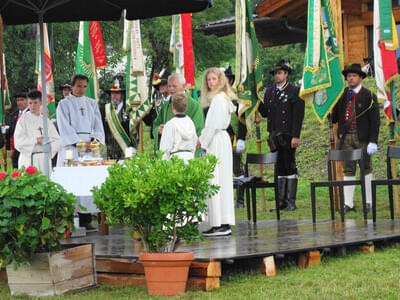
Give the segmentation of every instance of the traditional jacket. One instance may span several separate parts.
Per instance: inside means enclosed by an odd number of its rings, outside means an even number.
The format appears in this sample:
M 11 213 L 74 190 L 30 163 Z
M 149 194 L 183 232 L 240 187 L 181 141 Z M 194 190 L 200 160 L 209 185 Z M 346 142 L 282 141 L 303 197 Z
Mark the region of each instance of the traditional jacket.
M 101 112 L 105 136 L 105 142 L 107 149 L 107 154 L 108 158 L 113 159 L 120 159 L 124 158 L 124 153 L 118 143 L 115 139 L 111 131 L 108 123 L 106 120 L 106 113 L 104 105 L 100 110 Z M 129 135 L 129 117 L 125 113 L 124 109 L 120 109 L 117 115 L 120 122 L 126 133 Z M 136 147 L 132 141 L 130 146 Z
M 376 96 L 372 94 L 370 90 L 362 87 L 355 99 L 356 119 L 357 134 L 359 141 L 366 144 L 370 142 L 377 143 L 378 139 L 380 122 L 379 108 Z M 344 91 L 342 96 L 335 106 L 332 115 L 332 119 L 333 123 L 338 123 L 338 127 L 337 134 L 339 139 L 343 137 L 345 133 L 345 117 L 347 106 L 349 88 L 347 87 Z
M 268 87 L 264 96 L 264 100 L 259 107 L 259 111 L 262 116 L 267 118 L 268 126 L 267 128 L 268 132 L 282 133 L 299 139 L 304 115 L 305 104 L 303 100 L 299 98 L 299 88 L 291 83 L 287 83 L 281 88 L 280 92 L 276 87 L 276 85 Z

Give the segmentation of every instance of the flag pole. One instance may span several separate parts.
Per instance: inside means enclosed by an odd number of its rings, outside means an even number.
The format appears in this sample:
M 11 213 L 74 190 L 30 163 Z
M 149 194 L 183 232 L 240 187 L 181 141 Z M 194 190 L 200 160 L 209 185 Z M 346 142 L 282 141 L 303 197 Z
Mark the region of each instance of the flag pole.
M 2 115 L 2 123 L 1 125 L 5 126 L 5 87 L 2 85 L 5 81 L 3 69 L 4 68 L 3 63 L 3 24 L 2 17 L 0 14 L 0 57 L 1 83 L 1 95 Z M 7 149 L 6 144 L 5 144 L 2 150 L 3 154 L 4 166 L 4 170 L 7 171 Z M 6 134 L 2 133 L 4 141 L 6 141 Z

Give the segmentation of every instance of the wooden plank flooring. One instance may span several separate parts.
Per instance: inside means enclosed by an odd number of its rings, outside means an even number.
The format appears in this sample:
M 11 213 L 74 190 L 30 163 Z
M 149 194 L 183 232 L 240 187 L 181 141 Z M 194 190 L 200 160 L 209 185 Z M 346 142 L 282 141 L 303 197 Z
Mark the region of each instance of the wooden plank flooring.
M 312 224 L 311 220 L 282 220 L 278 222 L 274 220 L 260 220 L 255 224 L 240 220 L 233 228 L 233 236 L 208 238 L 190 244 L 180 243 L 177 251 L 189 251 L 194 252 L 196 261 L 222 261 L 230 259 L 240 259 L 256 257 L 265 257 L 282 253 L 295 253 L 318 249 L 355 245 L 360 245 L 370 242 L 381 240 L 400 239 L 400 219 L 390 220 L 378 220 L 376 224 L 369 221 L 346 219 L 344 223 L 328 220 L 319 220 L 316 224 Z M 101 235 L 97 232 L 84 237 L 68 239 L 63 242 L 69 244 L 91 242 L 95 244 L 95 255 L 99 257 L 137 259 L 141 250 L 140 244 L 133 239 L 124 235 L 128 228 L 120 228 L 114 229 L 110 228 L 109 235 Z

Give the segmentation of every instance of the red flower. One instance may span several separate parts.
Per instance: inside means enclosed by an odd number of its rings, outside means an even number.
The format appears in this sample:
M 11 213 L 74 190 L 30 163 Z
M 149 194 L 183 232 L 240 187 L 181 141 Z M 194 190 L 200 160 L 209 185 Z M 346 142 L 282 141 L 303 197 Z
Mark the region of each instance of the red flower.
M 0 172 L 0 180 L 3 180 L 7 175 L 7 174 L 2 172 L 1 174 Z
M 159 75 L 155 73 L 153 76 L 153 79 L 158 79 L 161 77 Z
M 11 176 L 13 178 L 15 178 L 21 176 L 21 173 L 17 171 L 15 172 L 13 172 Z
M 37 173 L 37 172 L 36 168 L 32 166 L 28 166 L 25 171 L 27 174 L 32 174 L 30 175 L 35 174 Z

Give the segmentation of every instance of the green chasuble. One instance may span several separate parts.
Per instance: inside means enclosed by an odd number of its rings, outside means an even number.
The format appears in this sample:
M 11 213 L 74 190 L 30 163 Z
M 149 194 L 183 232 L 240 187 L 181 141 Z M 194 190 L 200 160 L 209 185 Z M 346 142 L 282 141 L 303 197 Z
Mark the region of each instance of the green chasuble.
M 189 95 L 186 91 L 185 94 L 188 98 L 188 107 L 185 114 L 191 118 L 195 126 L 197 135 L 200 136 L 205 124 L 203 110 L 200 104 Z M 155 142 L 155 149 L 158 150 L 159 148 L 158 133 L 158 129 L 161 124 L 165 125 L 168 121 L 174 117 L 172 110 L 172 106 L 171 102 L 171 98 L 169 101 L 163 103 L 157 117 L 153 123 L 153 134 Z

